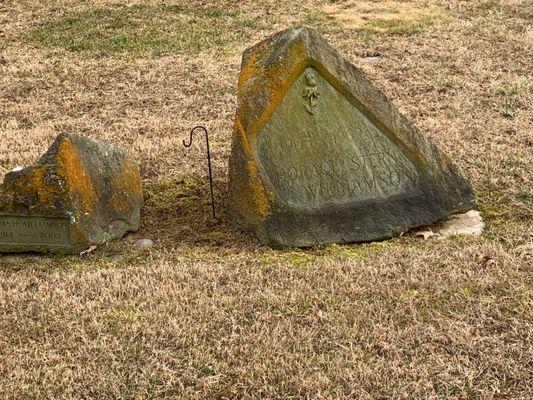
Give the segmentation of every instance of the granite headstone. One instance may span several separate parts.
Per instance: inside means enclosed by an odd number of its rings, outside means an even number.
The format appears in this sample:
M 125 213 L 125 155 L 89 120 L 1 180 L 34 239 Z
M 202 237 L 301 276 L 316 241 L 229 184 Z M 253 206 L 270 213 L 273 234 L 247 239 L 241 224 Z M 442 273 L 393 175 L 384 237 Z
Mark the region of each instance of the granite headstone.
M 228 222 L 231 228 L 250 231 L 265 244 L 275 247 L 306 247 L 334 242 L 341 243 L 383 239 L 415 227 L 432 223 L 452 213 L 471 209 L 476 201 L 471 184 L 449 158 L 418 131 L 358 69 L 347 61 L 314 30 L 307 28 L 293 28 L 274 35 L 245 51 L 238 87 L 238 108 L 234 125 L 232 151 L 229 166 Z

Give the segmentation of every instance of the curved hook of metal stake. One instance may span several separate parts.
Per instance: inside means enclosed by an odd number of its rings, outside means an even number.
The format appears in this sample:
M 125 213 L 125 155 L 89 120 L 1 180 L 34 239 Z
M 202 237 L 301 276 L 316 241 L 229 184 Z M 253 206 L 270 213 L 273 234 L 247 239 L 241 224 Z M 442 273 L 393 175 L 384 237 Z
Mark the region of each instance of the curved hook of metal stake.
M 191 147 L 193 140 L 193 136 L 194 132 L 198 129 L 202 129 L 205 133 L 207 142 L 208 140 L 208 134 L 207 130 L 204 126 L 198 125 L 199 126 L 195 126 L 190 132 L 190 134 L 189 143 L 187 144 L 186 140 L 183 140 L 183 145 L 186 147 Z
M 196 130 L 199 129 L 203 130 L 205 134 L 206 140 L 207 155 L 208 165 L 209 178 L 210 190 L 212 210 L 213 219 L 216 219 L 215 210 L 214 194 L 212 174 L 211 159 L 209 141 L 209 137 L 207 129 L 203 126 L 199 125 L 193 128 L 190 132 L 189 144 L 187 144 L 186 140 L 183 140 L 183 144 L 186 148 L 191 147 L 193 140 L 193 135 Z

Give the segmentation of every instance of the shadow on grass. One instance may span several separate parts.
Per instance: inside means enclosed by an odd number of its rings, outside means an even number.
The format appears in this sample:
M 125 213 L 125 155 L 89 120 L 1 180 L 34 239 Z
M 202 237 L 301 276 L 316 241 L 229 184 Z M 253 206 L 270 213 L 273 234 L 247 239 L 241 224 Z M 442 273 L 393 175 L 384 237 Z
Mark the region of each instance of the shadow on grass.
M 214 180 L 216 215 L 216 219 L 212 218 L 210 193 L 207 178 L 196 176 L 180 178 L 170 179 L 147 185 L 144 189 L 145 200 L 142 212 L 142 226 L 138 232 L 127 236 L 121 240 L 113 241 L 82 257 L 75 255 L 69 256 L 25 254 L 9 256 L 0 256 L 0 270 L 6 274 L 22 271 L 34 274 L 46 274 L 57 271 L 71 272 L 92 270 L 142 267 L 151 263 L 154 259 L 163 258 L 170 261 L 187 260 L 195 261 L 204 260 L 214 263 L 229 263 L 237 257 L 247 257 L 261 266 L 279 263 L 287 263 L 297 268 L 306 268 L 323 258 L 354 263 L 361 262 L 369 256 L 391 251 L 400 248 L 422 251 L 426 251 L 433 246 L 438 246 L 437 242 L 423 243 L 411 234 L 389 240 L 367 243 L 318 246 L 314 248 L 275 250 L 262 246 L 251 235 L 228 230 L 226 222 L 226 205 L 227 183 L 225 179 Z M 153 247 L 142 249 L 133 247 L 133 243 L 140 238 L 150 238 L 155 242 Z
M 121 239 L 107 243 L 89 254 L 83 256 L 75 255 L 61 255 L 26 253 L 0 255 L 0 272 L 9 274 L 22 271 L 33 274 L 46 274 L 56 271 L 63 271 L 67 272 L 117 268 L 125 268 L 142 265 L 155 255 L 168 253 L 179 247 L 181 256 L 193 259 L 219 259 L 221 255 L 228 255 L 242 252 L 253 253 L 259 249 L 258 243 L 250 236 L 243 233 L 228 231 L 226 223 L 226 183 L 224 179 L 214 180 L 215 190 L 216 219 L 212 217 L 209 189 L 207 179 L 195 176 L 178 179 L 171 179 L 148 185 L 144 189 L 145 199 L 141 217 L 142 224 L 140 230 Z M 133 243 L 140 238 L 151 238 L 154 242 L 154 247 L 142 249 L 133 247 Z
M 254 246 L 254 240 L 249 236 L 228 230 L 226 222 L 226 181 L 222 179 L 214 181 L 216 217 L 212 217 L 211 202 L 207 178 L 201 178 L 196 176 L 165 181 L 145 188 L 145 201 L 143 211 L 143 222 L 140 233 L 141 235 L 152 238 L 157 242 L 157 246 L 169 249 L 184 245 L 208 247 L 219 247 Z

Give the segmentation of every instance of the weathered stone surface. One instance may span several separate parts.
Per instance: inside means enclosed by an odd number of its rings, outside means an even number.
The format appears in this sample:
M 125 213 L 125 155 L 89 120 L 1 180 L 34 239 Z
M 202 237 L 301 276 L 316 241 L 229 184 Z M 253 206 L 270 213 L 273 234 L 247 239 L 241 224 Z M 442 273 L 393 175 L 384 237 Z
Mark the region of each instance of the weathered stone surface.
M 430 224 L 451 213 L 467 210 L 475 206 L 475 197 L 470 183 L 446 155 L 420 133 L 357 68 L 342 58 L 318 33 L 308 28 L 295 28 L 273 35 L 245 52 L 238 87 L 238 106 L 233 133 L 228 202 L 228 222 L 231 228 L 252 232 L 265 244 L 276 247 L 289 246 L 303 247 L 335 242 L 369 241 L 386 238 L 415 227 Z
M 140 222 L 140 210 L 143 198 L 138 166 L 124 151 L 111 145 L 89 139 L 81 135 L 69 134 L 60 134 L 49 149 L 34 166 L 12 171 L 5 176 L 4 182 L 0 187 L 0 252 L 11 252 L 28 251 L 62 253 L 78 253 L 91 246 L 98 245 L 123 236 L 126 232 L 138 230 Z
M 438 234 L 442 237 L 446 237 L 456 235 L 463 235 L 480 236 L 482 233 L 485 225 L 479 211 L 471 210 L 466 213 L 453 215 L 443 220 L 441 225 L 438 229 Z

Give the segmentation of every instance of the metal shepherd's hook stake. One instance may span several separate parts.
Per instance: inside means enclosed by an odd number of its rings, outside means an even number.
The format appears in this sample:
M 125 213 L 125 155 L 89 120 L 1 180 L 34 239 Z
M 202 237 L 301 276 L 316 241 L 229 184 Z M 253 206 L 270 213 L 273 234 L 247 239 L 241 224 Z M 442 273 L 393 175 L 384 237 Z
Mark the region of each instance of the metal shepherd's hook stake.
M 212 212 L 214 220 L 215 218 L 215 207 L 214 194 L 212 174 L 211 159 L 210 151 L 209 140 L 208 130 L 204 126 L 198 125 L 193 128 L 190 132 L 190 137 L 188 145 L 185 139 L 182 144 L 186 147 L 191 147 L 193 139 L 193 134 L 197 129 L 201 129 L 205 132 L 207 152 L 208 167 L 209 175 L 209 181 L 211 198 Z

